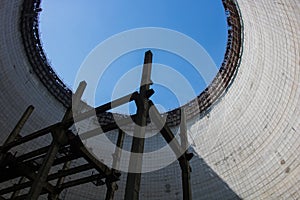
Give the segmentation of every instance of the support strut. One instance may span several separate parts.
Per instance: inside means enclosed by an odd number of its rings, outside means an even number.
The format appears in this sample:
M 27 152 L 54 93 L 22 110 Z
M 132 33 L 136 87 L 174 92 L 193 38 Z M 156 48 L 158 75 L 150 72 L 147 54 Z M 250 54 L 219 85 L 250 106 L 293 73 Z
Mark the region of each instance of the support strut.
M 145 130 L 147 122 L 148 112 L 149 114 L 148 94 L 150 87 L 152 83 L 150 78 L 151 74 L 152 64 L 152 52 L 148 50 L 145 54 L 144 64 L 143 69 L 141 83 L 140 87 L 139 96 L 136 101 L 137 109 L 137 116 L 133 139 L 132 143 L 130 159 L 129 164 L 129 172 L 127 178 L 125 193 L 125 200 L 138 200 L 139 198 L 140 183 L 141 179 L 142 160 L 144 150 L 145 134 Z

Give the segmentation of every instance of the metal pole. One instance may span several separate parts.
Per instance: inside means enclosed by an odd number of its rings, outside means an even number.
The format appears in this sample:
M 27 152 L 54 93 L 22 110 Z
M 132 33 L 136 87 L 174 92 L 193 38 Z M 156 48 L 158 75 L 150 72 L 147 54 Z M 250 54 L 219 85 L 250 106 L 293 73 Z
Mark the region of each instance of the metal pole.
M 84 81 L 80 82 L 78 87 L 72 98 L 72 106 L 74 111 L 74 108 L 77 112 L 79 111 L 78 108 L 79 105 L 83 94 L 85 89 L 87 85 L 88 84 Z
M 21 190 L 17 190 L 13 192 L 11 196 L 11 199 L 13 199 L 19 195 L 20 191 Z M 26 181 L 26 177 L 21 177 L 19 180 L 18 185 L 24 183 Z
M 186 124 L 185 114 L 182 114 L 181 119 L 180 129 L 181 145 L 178 142 L 175 138 L 169 127 L 165 124 L 164 124 L 158 111 L 154 104 L 150 100 L 149 102 L 150 106 L 152 106 L 153 115 L 152 118 L 153 122 L 155 123 L 157 127 L 163 127 L 161 130 L 162 135 L 164 138 L 168 143 L 175 154 L 178 158 L 179 163 L 182 171 L 182 179 L 183 195 L 183 199 L 186 200 L 191 200 L 192 198 L 191 192 L 190 177 L 190 173 L 191 169 L 189 164 L 189 160 L 192 156 L 192 154 L 188 154 L 186 150 L 188 146 Z
M 192 199 L 192 195 L 190 179 L 190 174 L 191 170 L 188 159 L 185 157 L 187 151 L 186 151 L 188 147 L 187 130 L 186 123 L 186 118 L 184 109 L 183 108 L 181 115 L 180 131 L 181 145 L 182 149 L 186 152 L 184 154 L 180 159 L 179 157 L 179 162 L 182 172 L 182 180 L 183 196 L 183 200 L 190 200 Z
M 32 113 L 34 109 L 35 108 L 31 105 L 30 105 L 23 114 L 22 116 L 15 127 L 6 140 L 4 144 L 5 145 L 9 143 L 14 141 L 21 131 L 21 130 Z
M 90 131 L 85 132 L 81 134 L 80 135 L 81 140 L 85 140 L 89 138 L 94 137 L 100 134 L 104 133 L 117 129 L 121 127 L 132 123 L 132 121 L 136 121 L 137 116 L 136 114 L 119 120 L 117 122 L 115 121 L 111 123 L 104 125 L 99 128 L 94 129 Z
M 55 124 L 54 124 L 50 126 L 37 131 L 29 135 L 27 135 L 15 141 L 13 141 L 2 147 L 4 148 L 1 148 L 5 151 L 9 150 L 9 149 L 19 145 L 27 142 L 39 137 L 41 137 L 47 134 L 48 134 L 54 129 L 62 126 L 62 123 L 60 122 Z
M 73 95 L 72 96 L 72 106 L 68 108 L 62 120 L 62 122 L 66 122 L 68 120 L 73 118 L 73 116 L 78 114 L 80 110 L 79 111 L 79 107 L 81 99 L 81 98 L 85 89 L 87 85 L 88 84 L 84 81 L 81 81 L 77 89 Z
M 170 128 L 169 128 L 167 124 L 164 124 L 164 122 L 158 110 L 151 100 L 149 102 L 152 112 L 152 119 L 151 119 L 156 126 L 157 127 L 162 127 L 162 129 L 160 131 L 163 137 L 170 146 L 171 150 L 172 149 L 178 159 L 184 152 L 181 146 L 177 140 L 176 139 Z
M 34 109 L 35 108 L 31 105 L 30 105 L 23 114 L 12 131 L 7 138 L 2 147 L 0 150 L 0 165 L 3 164 L 5 156 L 5 151 L 6 153 L 9 149 L 10 148 L 5 148 L 9 143 L 14 142 L 17 137 L 20 134 L 21 130 L 32 113 Z
M 137 108 L 137 116 L 133 139 L 129 164 L 129 172 L 127 176 L 127 179 L 125 193 L 125 200 L 138 200 L 139 198 L 140 183 L 141 177 L 142 159 L 144 150 L 145 134 L 145 130 L 146 126 L 149 107 L 147 93 L 149 90 L 152 83 L 150 78 L 152 66 L 152 52 L 148 50 L 145 54 L 144 64 L 143 69 L 140 89 L 140 93 L 138 99 L 136 100 Z
M 122 150 L 125 134 L 120 128 L 117 141 L 115 151 L 113 155 L 113 159 L 112 170 L 115 171 L 119 169 L 120 161 Z M 118 186 L 116 182 L 112 182 L 111 180 L 107 179 L 106 178 L 107 191 L 105 200 L 113 200 L 114 198 L 114 194 L 115 192 L 118 188 Z
M 130 94 L 112 101 L 97 107 L 95 109 L 87 111 L 83 113 L 81 113 L 77 116 L 75 116 L 75 120 L 78 121 L 83 120 L 87 118 L 91 117 L 95 115 L 95 113 L 98 114 L 103 113 L 109 110 L 132 101 L 135 100 L 138 94 L 138 92 L 133 92 L 135 93 Z
M 34 200 L 38 199 L 39 196 L 42 191 L 43 187 L 46 185 L 49 172 L 52 166 L 57 154 L 60 147 L 61 146 L 66 144 L 68 139 L 67 139 L 66 135 L 65 130 L 61 128 L 56 128 L 58 129 L 53 130 L 52 134 L 53 140 L 47 153 L 40 168 L 39 169 L 37 174 L 32 185 L 28 194 L 26 200 Z
M 181 111 L 181 116 L 180 131 L 181 146 L 184 152 L 185 151 L 186 151 L 188 147 L 187 129 L 186 122 L 186 117 L 184 108 L 182 108 Z
M 62 120 L 62 124 L 63 123 L 70 119 L 75 115 L 78 115 L 80 111 L 79 106 L 80 106 L 81 98 L 87 85 L 88 84 L 84 81 L 83 81 L 79 83 L 79 85 L 76 90 L 72 97 L 72 106 L 68 108 Z M 48 197 L 49 199 L 54 200 L 58 199 L 59 195 L 60 195 L 60 191 L 57 192 L 53 194 L 49 194 Z M 65 179 L 65 177 L 61 177 L 57 180 L 56 187 L 57 188 L 58 188 L 64 183 Z M 64 163 L 62 170 L 64 171 L 68 169 L 69 169 L 70 165 L 71 165 L 71 161 L 68 161 Z
M 125 133 L 120 129 L 119 128 L 119 132 L 117 141 L 115 151 L 113 155 L 113 161 L 112 168 L 116 170 L 120 169 L 119 168 L 121 155 L 122 154 L 122 150 L 125 136 Z
M 59 196 L 61 191 L 59 189 L 58 192 L 53 193 L 55 194 L 50 194 L 48 195 L 48 199 L 55 200 L 59 199 Z M 63 184 L 65 180 L 65 176 L 63 176 L 59 178 L 58 179 L 55 187 L 58 188 Z M 72 161 L 66 161 L 68 162 L 64 163 L 62 170 L 63 171 L 67 170 L 68 169 L 69 169 L 71 162 Z

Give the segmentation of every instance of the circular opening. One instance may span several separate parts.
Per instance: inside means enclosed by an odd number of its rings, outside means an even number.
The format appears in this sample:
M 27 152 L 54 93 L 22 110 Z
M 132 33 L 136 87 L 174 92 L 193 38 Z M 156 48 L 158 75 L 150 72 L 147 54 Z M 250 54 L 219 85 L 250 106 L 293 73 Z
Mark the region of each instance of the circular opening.
M 199 43 L 208 53 L 214 61 L 218 68 L 221 64 L 225 54 L 227 39 L 227 29 L 226 18 L 223 6 L 220 0 L 205 1 L 205 2 L 194 0 L 188 3 L 176 2 L 167 0 L 161 1 L 156 0 L 151 2 L 139 1 L 134 1 L 130 3 L 122 2 L 115 3 L 113 2 L 100 2 L 95 0 L 88 3 L 81 1 L 73 1 L 69 0 L 63 1 L 54 0 L 52 1 L 42 1 L 42 10 L 40 20 L 40 29 L 43 46 L 51 65 L 64 82 L 70 87 L 72 87 L 78 70 L 86 57 L 97 45 L 112 36 L 119 33 L 133 28 L 152 27 L 161 27 L 171 29 L 182 33 L 190 37 Z M 113 62 L 99 82 L 95 97 L 96 106 L 112 100 L 112 93 L 118 80 L 122 77 L 129 71 L 138 65 L 142 65 L 144 53 L 147 49 L 140 49 L 121 56 Z M 201 76 L 194 73 L 193 68 L 189 62 L 184 59 L 169 52 L 153 49 L 153 62 L 165 65 L 177 70 L 181 74 L 188 79 L 196 94 L 200 94 L 205 89 L 209 83 L 205 83 Z M 168 88 L 154 83 L 153 88 L 156 93 L 152 96 L 153 101 L 161 106 L 163 111 L 167 111 L 181 106 L 196 97 L 187 98 L 181 102 L 174 100 L 174 95 Z M 120 108 L 117 112 L 133 112 L 133 106 L 129 106 L 129 111 Z M 175 84 L 181 84 L 170 77 L 165 77 Z M 138 80 L 131 90 L 136 90 L 140 82 Z

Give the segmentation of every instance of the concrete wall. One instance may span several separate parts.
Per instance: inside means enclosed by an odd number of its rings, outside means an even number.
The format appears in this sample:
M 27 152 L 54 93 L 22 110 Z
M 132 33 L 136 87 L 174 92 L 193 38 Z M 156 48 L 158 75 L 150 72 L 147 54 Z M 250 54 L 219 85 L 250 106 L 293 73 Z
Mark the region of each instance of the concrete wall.
M 24 1 L 16 0 L 1 0 L 0 5 L 0 22 L 1 26 L 0 31 L 0 88 L 0 106 L 1 110 L 0 114 L 1 122 L 0 120 L 1 132 L 0 139 L 3 140 L 13 128 L 22 114 L 31 103 L 35 108 L 33 115 L 31 117 L 29 122 L 25 128 L 26 132 L 31 131 L 60 120 L 65 109 L 45 88 L 40 82 L 36 75 L 34 74 L 26 56 L 21 36 L 19 22 L 20 24 L 21 6 Z
M 193 158 L 192 165 L 193 170 L 192 177 L 194 199 L 231 199 L 235 198 L 256 199 L 300 199 L 300 161 L 299 157 L 300 147 L 300 86 L 300 65 L 299 61 L 300 37 L 300 2 L 296 0 L 275 1 L 271 0 L 239 0 L 238 3 L 242 14 L 244 29 L 244 36 L 243 53 L 236 77 L 226 93 L 212 109 L 204 116 L 195 118 L 189 121 L 189 127 L 190 141 L 197 156 Z M 25 53 L 19 29 L 20 11 L 23 0 L 0 0 L 0 7 L 0 104 L 0 124 L 1 130 L 0 141 L 4 140 L 28 105 L 33 104 L 36 108 L 22 134 L 27 134 L 32 131 L 60 120 L 65 109 L 48 91 L 33 72 Z M 142 181 L 141 199 L 181 199 L 180 170 L 177 162 L 161 170 L 145 174 Z M 67 199 L 100 199 L 104 196 L 103 188 L 96 188 L 91 183 L 67 191 L 63 196 Z M 123 173 L 119 191 L 116 199 L 122 199 L 126 175 Z M 145 148 L 149 148 L 161 140 L 156 136 L 147 141 Z M 131 144 L 128 139 L 126 145 Z
M 191 130 L 198 153 L 219 176 L 241 197 L 247 199 L 299 199 L 300 166 L 299 152 L 300 148 L 300 84 L 300 61 L 299 56 L 300 42 L 300 2 L 296 0 L 275 1 L 269 0 L 260 0 L 258 1 L 238 1 L 241 11 L 244 24 L 244 47 L 241 63 L 236 78 L 226 94 L 205 118 L 196 121 Z

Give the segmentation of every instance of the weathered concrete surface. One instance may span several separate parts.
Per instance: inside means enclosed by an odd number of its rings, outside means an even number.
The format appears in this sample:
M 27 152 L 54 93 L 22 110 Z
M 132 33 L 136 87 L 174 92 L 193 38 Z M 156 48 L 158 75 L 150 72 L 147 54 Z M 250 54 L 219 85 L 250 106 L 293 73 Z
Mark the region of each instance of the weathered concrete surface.
M 300 161 L 299 157 L 300 147 L 300 66 L 300 2 L 296 0 L 256 0 L 237 0 L 242 16 L 244 29 L 243 53 L 237 74 L 226 93 L 205 117 L 196 117 L 188 123 L 191 136 L 190 142 L 194 144 L 194 149 L 199 156 L 191 160 L 192 170 L 192 189 L 194 199 L 230 199 L 239 197 L 247 199 L 300 199 Z M 0 141 L 4 141 L 28 105 L 34 104 L 35 110 L 24 129 L 23 134 L 58 121 L 62 118 L 65 108 L 47 90 L 34 73 L 25 53 L 19 28 L 19 24 L 22 0 L 0 0 L 0 7 L 0 104 L 0 124 L 1 130 Z M 180 199 L 182 195 L 181 188 L 180 169 L 176 162 L 166 168 L 143 176 L 140 199 Z M 102 189 L 94 187 L 91 183 L 69 190 L 63 194 L 68 199 L 101 199 L 105 194 Z M 158 146 L 162 145 L 163 139 L 157 136 L 146 142 L 145 147 L 151 149 L 154 144 Z M 119 189 L 116 193 L 116 200 L 124 197 L 124 186 L 126 175 L 123 173 Z M 38 144 L 32 143 L 25 148 L 33 148 Z M 44 143 L 50 142 L 45 138 L 37 142 Z M 124 146 L 130 145 L 130 139 L 125 140 Z

